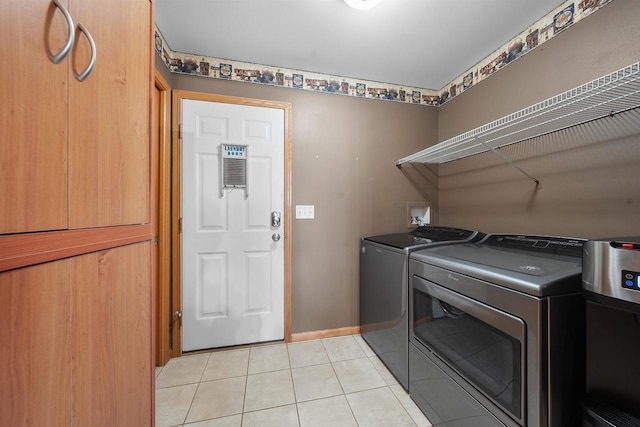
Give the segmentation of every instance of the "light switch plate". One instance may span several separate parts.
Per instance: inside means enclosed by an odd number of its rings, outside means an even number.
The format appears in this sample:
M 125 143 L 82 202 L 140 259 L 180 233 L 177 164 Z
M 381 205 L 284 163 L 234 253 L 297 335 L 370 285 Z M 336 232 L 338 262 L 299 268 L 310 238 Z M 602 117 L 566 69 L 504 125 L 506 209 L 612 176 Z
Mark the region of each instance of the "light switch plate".
M 296 219 L 314 219 L 314 210 L 315 206 L 313 205 L 296 205 Z

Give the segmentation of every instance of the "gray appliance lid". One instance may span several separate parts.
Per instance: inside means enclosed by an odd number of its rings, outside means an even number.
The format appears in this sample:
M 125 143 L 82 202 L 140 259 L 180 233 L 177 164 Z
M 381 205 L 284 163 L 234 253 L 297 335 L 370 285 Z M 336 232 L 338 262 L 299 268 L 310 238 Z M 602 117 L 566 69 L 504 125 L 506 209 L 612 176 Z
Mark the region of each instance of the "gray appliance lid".
M 605 242 L 615 248 L 620 248 L 637 250 L 640 249 L 640 236 L 627 236 L 623 237 L 613 237 L 607 238 L 591 239 L 592 241 L 599 242 Z
M 423 249 L 412 254 L 413 259 L 486 281 L 538 297 L 577 292 L 581 292 L 582 248 L 585 240 L 563 237 L 528 235 L 490 234 L 477 243 L 465 243 L 457 245 Z
M 472 230 L 448 227 L 428 226 L 421 226 L 408 233 L 400 233 L 380 235 L 364 237 L 363 239 L 369 241 L 400 249 L 425 246 L 434 246 L 440 243 L 456 241 L 473 241 L 481 239 L 485 235 L 477 231 Z

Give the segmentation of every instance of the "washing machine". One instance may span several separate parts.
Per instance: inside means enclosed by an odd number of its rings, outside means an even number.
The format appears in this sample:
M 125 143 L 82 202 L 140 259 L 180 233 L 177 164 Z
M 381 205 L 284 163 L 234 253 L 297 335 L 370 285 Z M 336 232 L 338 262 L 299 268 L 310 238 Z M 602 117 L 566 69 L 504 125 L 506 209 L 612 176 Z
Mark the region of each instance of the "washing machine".
M 411 252 L 425 248 L 480 240 L 485 235 L 479 231 L 460 228 L 432 226 L 421 226 L 408 233 L 386 234 L 361 238 L 360 275 L 360 319 L 361 335 L 368 344 L 404 388 L 408 390 L 408 259 Z

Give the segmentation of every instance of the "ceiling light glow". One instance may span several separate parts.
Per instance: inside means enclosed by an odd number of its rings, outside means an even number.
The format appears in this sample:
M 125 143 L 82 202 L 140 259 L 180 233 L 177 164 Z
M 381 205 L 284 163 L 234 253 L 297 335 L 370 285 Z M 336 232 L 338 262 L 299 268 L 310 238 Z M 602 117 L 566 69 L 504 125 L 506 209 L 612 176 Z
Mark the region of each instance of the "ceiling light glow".
M 355 9 L 360 10 L 364 10 L 371 9 L 379 4 L 382 0 L 344 0 L 346 4 Z

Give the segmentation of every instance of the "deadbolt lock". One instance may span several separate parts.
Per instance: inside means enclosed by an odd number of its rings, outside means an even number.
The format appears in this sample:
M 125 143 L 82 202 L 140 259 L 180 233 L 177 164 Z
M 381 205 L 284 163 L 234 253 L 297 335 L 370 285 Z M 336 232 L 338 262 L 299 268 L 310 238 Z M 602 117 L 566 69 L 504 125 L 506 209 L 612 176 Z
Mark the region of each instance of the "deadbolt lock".
M 273 211 L 271 214 L 271 223 L 272 227 L 280 227 L 281 223 L 281 213 L 276 211 Z

